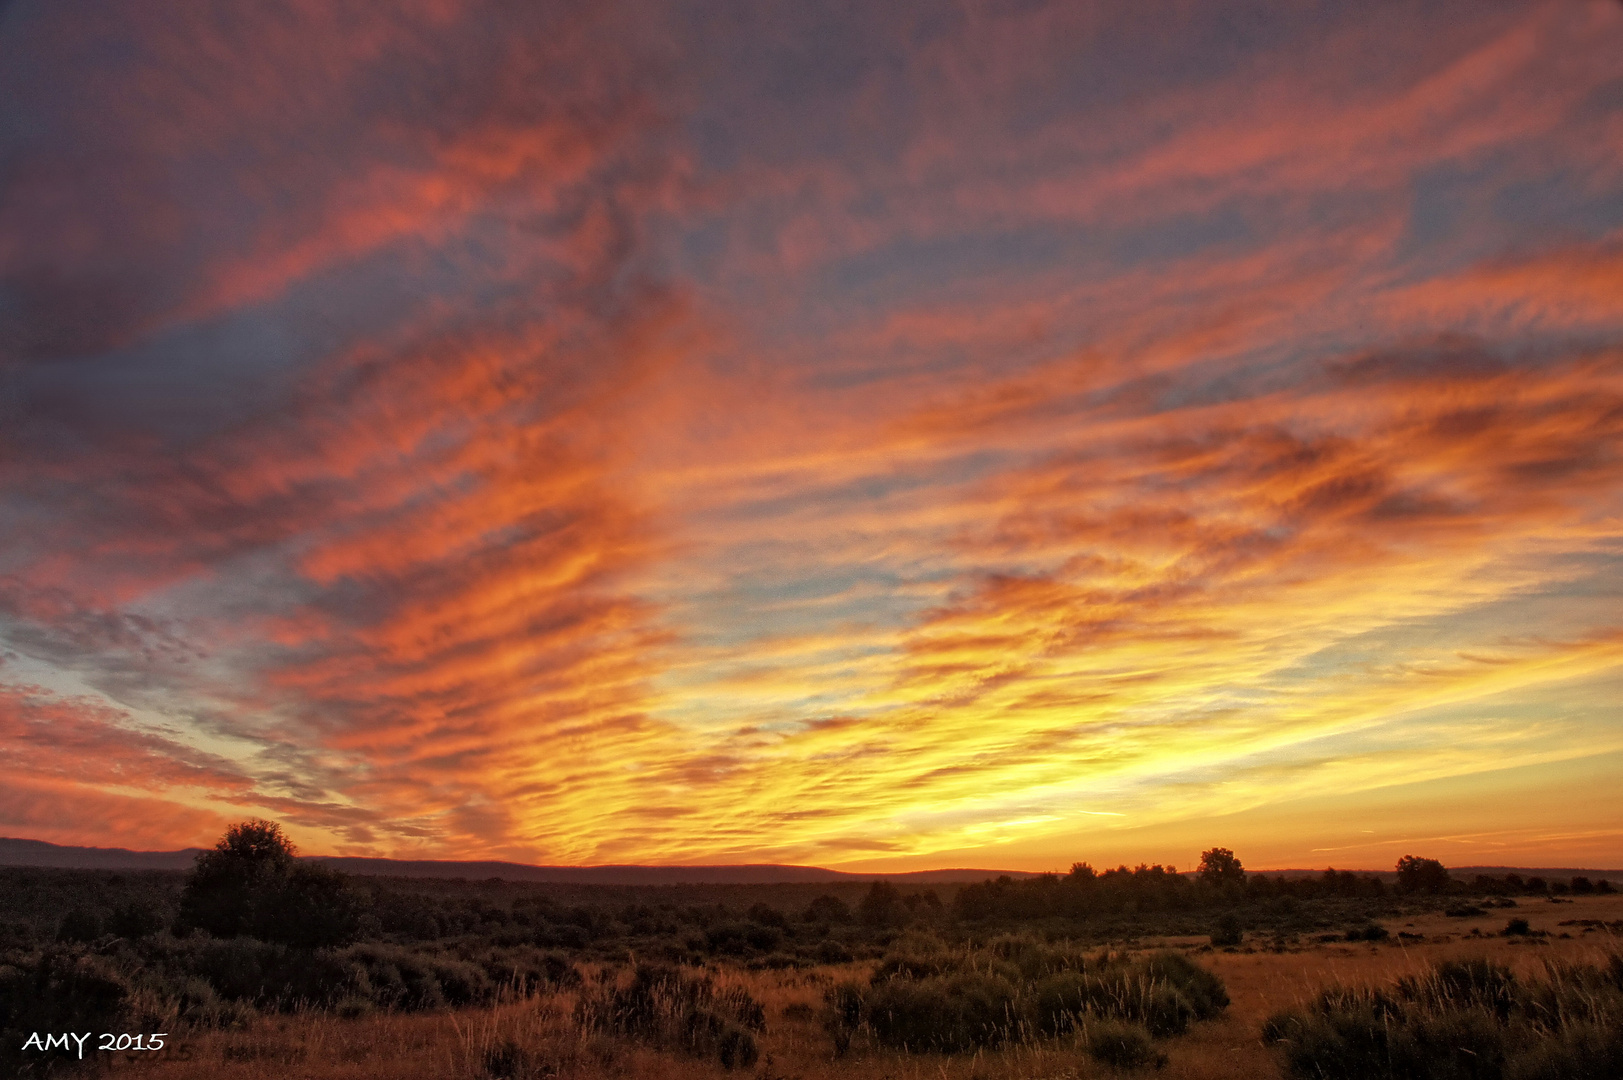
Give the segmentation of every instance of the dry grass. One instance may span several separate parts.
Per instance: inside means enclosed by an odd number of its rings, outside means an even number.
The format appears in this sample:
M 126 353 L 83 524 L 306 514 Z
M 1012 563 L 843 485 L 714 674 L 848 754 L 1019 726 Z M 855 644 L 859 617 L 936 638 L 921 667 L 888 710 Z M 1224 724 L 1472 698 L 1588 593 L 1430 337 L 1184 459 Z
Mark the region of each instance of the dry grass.
M 582 1030 L 572 1017 L 575 993 L 559 993 L 477 1009 L 430 1014 L 379 1014 L 349 1020 L 325 1013 L 260 1018 L 246 1030 L 205 1032 L 178 1039 L 164 1055 L 118 1056 L 111 1071 L 161 1080 L 368 1080 L 481 1080 L 498 1075 L 673 1080 L 750 1076 L 753 1080 L 1027 1080 L 1124 1076 L 1088 1058 L 1074 1039 L 1046 1040 L 973 1055 L 904 1054 L 860 1044 L 837 1060 L 821 1019 L 823 989 L 841 980 L 863 977 L 870 965 L 857 964 L 802 971 L 744 971 L 724 968 L 714 974 L 718 989 L 740 984 L 765 1007 L 768 1021 L 756 1066 L 730 1074 L 714 1061 L 695 1060 Z M 1232 1004 L 1225 1016 L 1160 1044 L 1170 1061 L 1156 1076 L 1172 1080 L 1253 1080 L 1280 1076 L 1278 1061 L 1260 1039 L 1261 1021 L 1282 1009 L 1303 1005 L 1331 981 L 1366 986 L 1420 973 L 1441 959 L 1485 956 L 1531 975 L 1547 960 L 1592 961 L 1620 944 L 1617 932 L 1562 922 L 1623 920 L 1623 896 L 1594 896 L 1560 904 L 1524 900 L 1518 907 L 1464 920 L 1436 914 L 1387 925 L 1394 938 L 1380 945 L 1340 943 L 1250 944 L 1241 951 L 1202 952 L 1197 958 L 1224 978 Z M 1511 939 L 1495 936 L 1511 915 L 1525 918 L 1547 937 Z M 1423 938 L 1399 941 L 1400 930 Z

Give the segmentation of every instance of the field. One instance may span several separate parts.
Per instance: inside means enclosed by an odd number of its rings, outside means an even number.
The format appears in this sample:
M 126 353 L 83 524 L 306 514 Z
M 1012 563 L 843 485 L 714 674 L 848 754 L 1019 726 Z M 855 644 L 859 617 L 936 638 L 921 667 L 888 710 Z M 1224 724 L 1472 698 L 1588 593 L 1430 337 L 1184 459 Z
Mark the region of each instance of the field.
M 303 954 L 256 942 L 177 937 L 168 927 L 133 943 L 93 924 L 79 941 L 39 942 L 54 914 L 66 926 L 64 896 L 93 897 L 108 912 L 127 911 L 130 895 L 173 906 L 180 875 L 4 871 L 11 973 L 49 953 L 121 979 L 130 993 L 119 1023 L 163 1023 L 170 1036 L 163 1051 L 91 1054 L 97 1067 L 116 1074 L 180 1080 L 585 1077 L 919 1078 L 1017 1078 L 1151 1075 L 1192 1080 L 1287 1076 L 1283 1052 L 1263 1037 L 1270 1016 L 1310 1006 L 1328 985 L 1381 986 L 1423 976 L 1441 961 L 1485 958 L 1508 968 L 1530 985 L 1564 963 L 1605 966 L 1623 930 L 1623 894 L 1482 896 L 1460 883 L 1450 895 L 1283 898 L 1234 893 L 1228 906 L 1147 913 L 1130 909 L 1085 919 L 966 920 L 954 886 L 898 897 L 893 911 L 876 911 L 870 887 L 797 886 L 618 888 L 520 886 L 497 882 L 371 882 L 374 943 Z M 1168 953 L 1220 978 L 1227 1005 L 1159 1023 L 1154 1005 L 1123 1005 L 1124 993 L 1160 992 Z M 319 1002 L 268 993 L 273 957 L 357 982 Z M 1058 1023 L 1041 1012 L 1041 992 L 1066 980 L 1115 979 L 1118 998 L 1096 998 Z M 944 1035 L 972 995 L 1002 986 L 1009 1022 Z M 1118 1028 L 1153 1035 L 1134 1053 L 1112 1059 L 1095 1045 Z M 923 1027 L 899 1028 L 884 993 L 913 992 Z M 412 962 L 440 964 L 433 1000 L 409 995 Z M 73 1070 L 77 1062 L 35 1055 L 12 1059 L 19 1076 Z M 240 965 L 256 958 L 261 986 L 234 985 L 220 957 Z M 1226 914 L 1243 925 L 1239 945 L 1212 945 Z M 864 1001 L 845 1026 L 838 1021 L 841 986 Z M 91 1028 L 65 1002 L 57 1026 Z M 377 927 L 421 923 L 414 935 Z M 1503 934 L 1512 919 L 1525 920 L 1525 933 Z M 930 986 L 954 998 L 918 998 Z M 958 1010 L 934 1019 L 944 1000 Z

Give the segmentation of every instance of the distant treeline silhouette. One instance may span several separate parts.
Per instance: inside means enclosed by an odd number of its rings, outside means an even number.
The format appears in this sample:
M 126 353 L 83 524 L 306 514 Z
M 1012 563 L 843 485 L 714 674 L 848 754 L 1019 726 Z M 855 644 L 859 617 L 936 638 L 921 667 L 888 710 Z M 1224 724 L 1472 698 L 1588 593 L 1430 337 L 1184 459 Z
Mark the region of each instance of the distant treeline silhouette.
M 1469 882 L 1453 879 L 1439 860 L 1406 855 L 1396 865 L 1397 880 L 1390 884 L 1375 874 L 1329 868 L 1313 876 L 1247 874 L 1232 851 L 1218 847 L 1204 852 L 1198 871 L 1182 875 L 1172 866 L 1142 864 L 1130 870 L 1125 865 L 1100 872 L 1084 861 L 1074 864 L 1067 875 L 1050 874 L 1021 880 L 1004 877 L 962 887 L 951 905 L 958 918 L 976 921 L 1057 918 L 1084 919 L 1092 915 L 1193 911 L 1233 907 L 1284 898 L 1306 901 L 1328 899 L 1379 899 L 1387 897 L 1469 895 L 1507 896 L 1606 893 L 1616 891 L 1610 881 L 1576 877 L 1566 881 L 1548 881 L 1541 877 L 1479 875 Z

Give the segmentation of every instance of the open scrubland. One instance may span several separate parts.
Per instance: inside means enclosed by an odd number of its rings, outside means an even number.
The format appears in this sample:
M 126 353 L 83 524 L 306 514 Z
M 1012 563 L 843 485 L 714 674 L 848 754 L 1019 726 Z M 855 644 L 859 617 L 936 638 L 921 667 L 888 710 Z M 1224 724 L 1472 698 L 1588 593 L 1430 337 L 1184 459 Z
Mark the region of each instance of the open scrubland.
M 238 893 L 200 891 L 194 874 L 0 870 L 0 1068 L 13 1075 L 69 1074 L 85 1067 L 158 1078 L 538 1077 L 979 1078 L 1155 1075 L 1175 1078 L 1272 1077 L 1542 1078 L 1623 1076 L 1623 897 L 1596 882 L 1426 879 L 1395 887 L 1371 876 L 1333 873 L 1290 881 L 1234 871 L 1200 879 L 1148 867 L 1099 875 L 1081 866 L 1071 876 L 899 890 L 887 884 L 616 887 L 522 885 L 504 882 L 264 878 L 254 885 L 300 919 L 256 911 Z M 23 1047 L 34 1031 L 166 1035 L 163 1050 L 68 1053 Z

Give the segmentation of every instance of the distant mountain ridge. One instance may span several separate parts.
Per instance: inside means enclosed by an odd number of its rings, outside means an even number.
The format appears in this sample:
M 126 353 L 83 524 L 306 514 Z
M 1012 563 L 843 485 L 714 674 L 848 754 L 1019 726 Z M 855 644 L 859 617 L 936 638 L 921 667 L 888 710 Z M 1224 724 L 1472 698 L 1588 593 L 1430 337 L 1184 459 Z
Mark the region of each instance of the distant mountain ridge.
M 755 884 L 887 880 L 921 883 L 978 881 L 1003 875 L 1018 878 L 1041 876 L 1033 871 L 960 868 L 888 873 L 856 873 L 809 866 L 762 864 L 677 866 L 611 865 L 578 867 L 529 865 L 503 861 L 405 860 L 362 857 L 315 856 L 311 859 L 355 875 L 482 880 L 493 878 L 516 882 L 633 885 L 698 884 Z M 115 848 L 63 846 L 36 840 L 0 837 L 0 866 L 117 870 L 188 870 L 201 848 L 154 852 Z M 1496 867 L 1448 867 L 1451 874 L 1466 881 L 1479 874 L 1502 876 L 1509 873 L 1554 878 L 1585 876 L 1623 882 L 1623 869 Z M 1323 870 L 1287 869 L 1252 872 L 1293 877 L 1317 876 Z M 1389 880 L 1396 877 L 1394 871 L 1359 871 Z
M 161 852 L 135 851 L 123 848 L 78 847 L 57 845 L 42 841 L 0 837 L 0 865 L 79 869 L 162 870 L 189 869 L 201 849 L 193 848 Z
M 648 885 L 677 884 L 757 884 L 884 879 L 917 882 L 977 881 L 1004 874 L 1018 878 L 1037 876 L 1034 872 L 965 868 L 889 873 L 852 873 L 816 867 L 772 864 L 677 866 L 616 865 L 579 867 L 530 865 L 503 861 L 402 860 L 361 857 L 315 856 L 310 859 L 355 875 L 429 878 L 502 879 L 506 881 L 584 884 Z M 129 849 L 63 846 L 37 840 L 0 838 L 0 866 L 118 870 L 189 870 L 200 848 L 160 852 L 133 851 Z
M 1593 879 L 1605 878 L 1617 882 L 1623 879 L 1623 869 L 1515 867 L 1511 866 L 1447 866 L 1448 873 L 1457 880 L 1469 882 L 1478 875 L 1500 877 L 1514 873 L 1524 877 L 1539 876 L 1548 879 L 1569 879 L 1576 876 L 1587 876 Z M 1293 879 L 1319 877 L 1325 870 L 1292 868 L 1288 869 L 1254 871 L 1249 868 L 1246 872 Z M 1387 882 L 1396 881 L 1398 876 L 1395 870 L 1365 870 L 1353 869 L 1354 873 L 1364 876 L 1373 876 Z M 1338 871 L 1350 868 L 1336 867 Z

